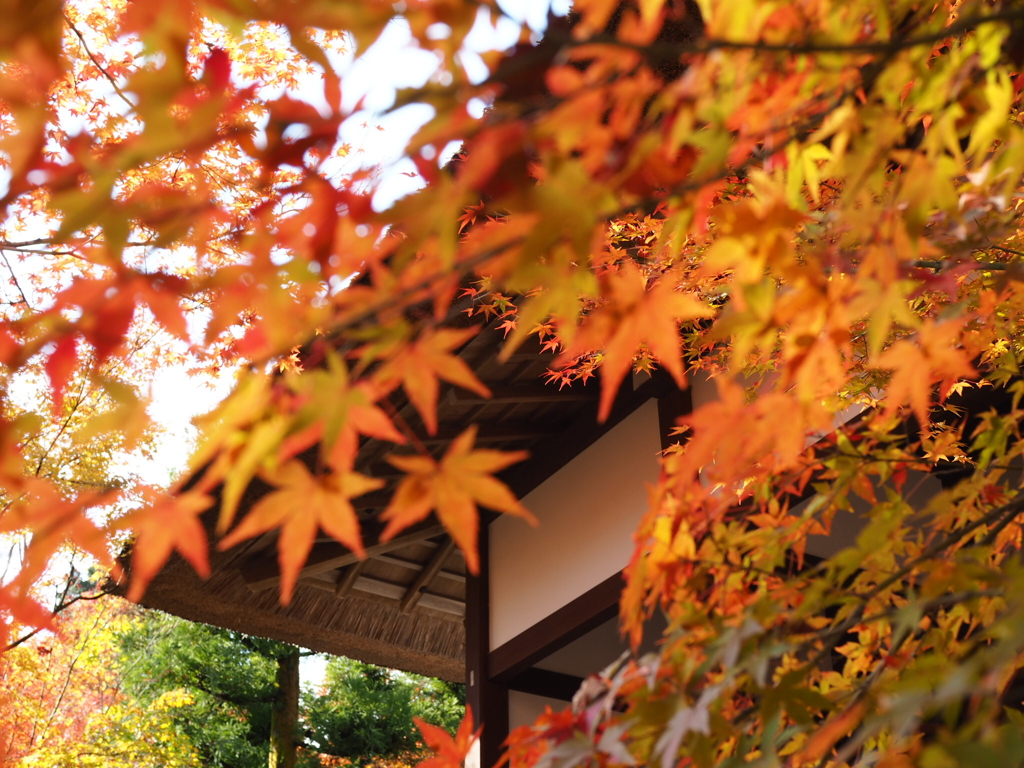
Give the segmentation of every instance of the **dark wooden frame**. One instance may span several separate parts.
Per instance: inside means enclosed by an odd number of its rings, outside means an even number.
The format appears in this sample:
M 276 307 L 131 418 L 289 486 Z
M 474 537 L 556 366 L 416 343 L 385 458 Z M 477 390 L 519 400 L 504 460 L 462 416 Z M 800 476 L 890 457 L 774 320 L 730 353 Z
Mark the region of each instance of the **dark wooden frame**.
M 571 702 L 585 679 L 576 676 L 549 670 L 534 667 L 526 670 L 510 680 L 508 684 L 509 690 L 526 693 L 567 702 Z
M 624 584 L 621 573 L 616 573 L 489 653 L 488 672 L 490 678 L 497 681 L 508 682 L 531 668 L 534 664 L 613 618 L 617 615 L 619 598 Z
M 498 763 L 501 756 L 501 748 L 508 734 L 508 687 L 501 682 L 491 679 L 487 673 L 490 644 L 489 571 L 489 527 L 482 519 L 477 542 L 480 561 L 479 575 L 468 575 L 466 583 L 466 616 L 465 620 L 466 642 L 466 686 L 467 704 L 472 712 L 476 726 L 481 724 L 485 726 L 480 738 L 480 759 L 479 768 L 490 768 Z

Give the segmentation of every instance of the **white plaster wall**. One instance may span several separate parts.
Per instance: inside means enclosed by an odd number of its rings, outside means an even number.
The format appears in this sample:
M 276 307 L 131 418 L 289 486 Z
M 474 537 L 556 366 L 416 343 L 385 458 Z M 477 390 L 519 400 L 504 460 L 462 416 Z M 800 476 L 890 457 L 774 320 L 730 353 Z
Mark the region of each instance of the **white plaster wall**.
M 717 386 L 713 379 L 709 378 L 706 372 L 702 371 L 690 371 L 688 376 L 693 411 L 708 403 L 718 399 Z
M 509 691 L 509 731 L 523 725 L 532 725 L 544 711 L 547 706 L 558 713 L 569 706 L 568 702 L 516 691 Z
M 651 399 L 523 499 L 524 504 L 541 522 L 535 529 L 516 518 L 501 516 L 490 525 L 490 649 L 496 648 L 626 566 L 633 550 L 632 534 L 647 507 L 646 484 L 657 481 L 660 443 L 657 403 Z

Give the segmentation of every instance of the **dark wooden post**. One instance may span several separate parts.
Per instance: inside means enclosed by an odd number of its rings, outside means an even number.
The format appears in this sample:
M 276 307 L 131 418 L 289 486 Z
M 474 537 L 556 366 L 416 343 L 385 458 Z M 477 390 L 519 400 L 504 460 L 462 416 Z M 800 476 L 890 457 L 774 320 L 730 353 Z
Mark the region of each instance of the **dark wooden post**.
M 492 516 L 482 513 L 480 521 L 480 531 L 478 537 L 478 549 L 480 556 L 480 573 L 476 576 L 469 575 L 466 584 L 466 669 L 467 703 L 472 710 L 475 722 L 484 726 L 479 747 L 479 768 L 492 768 L 498 760 L 501 753 L 501 746 L 508 734 L 508 689 L 506 685 L 491 679 L 488 667 L 488 658 L 490 649 L 489 566 L 489 531 L 488 524 Z
M 300 652 L 296 646 L 288 654 L 277 659 L 277 689 L 272 711 L 269 768 L 295 768 L 297 757 L 296 731 L 298 723 L 300 688 L 299 666 Z

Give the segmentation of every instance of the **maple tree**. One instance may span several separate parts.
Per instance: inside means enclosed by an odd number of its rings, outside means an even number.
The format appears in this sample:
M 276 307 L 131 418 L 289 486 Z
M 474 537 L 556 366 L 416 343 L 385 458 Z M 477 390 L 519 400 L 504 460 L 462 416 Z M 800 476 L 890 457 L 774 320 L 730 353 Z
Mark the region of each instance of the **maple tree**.
M 137 620 L 138 609 L 123 601 L 108 597 L 76 603 L 56 617 L 52 632 L 41 633 L 0 656 L 0 764 L 14 766 L 28 765 L 57 768 L 64 766 L 166 766 L 189 768 L 201 764 L 189 740 L 174 726 L 174 712 L 191 701 L 179 691 L 168 691 L 145 706 L 126 694 L 117 637 Z
M 421 676 L 401 673 L 339 657 L 329 659 L 321 694 L 307 701 L 305 719 L 313 741 L 319 744 L 323 755 L 354 761 L 401 761 L 414 764 L 424 757 L 424 744 L 414 722 L 420 721 L 449 734 L 456 733 L 465 713 L 465 692 L 463 686 Z
M 649 612 L 664 611 L 670 628 L 658 653 L 607 672 L 606 691 L 577 712 L 553 713 L 511 740 L 515 766 L 567 761 L 790 765 L 1020 763 L 1019 718 L 998 705 L 1024 649 L 1019 562 L 1022 281 L 1020 203 L 1024 150 L 1020 105 L 1024 10 L 1009 0 L 698 0 L 577 0 L 572 21 L 553 21 L 543 44 L 487 56 L 488 78 L 472 80 L 459 51 L 471 28 L 503 15 L 489 0 L 428 0 L 400 5 L 416 45 L 437 55 L 438 71 L 424 87 L 401 93 L 398 102 L 430 104 L 434 115 L 405 148 L 427 186 L 378 213 L 368 171 L 339 171 L 342 84 L 331 61 L 343 44 L 364 51 L 400 11 L 388 3 L 265 4 L 194 1 L 161 7 L 114 2 L 14 3 L 16 22 L 2 38 L 1 147 L 8 177 L 0 245 L 9 279 L 0 335 L 0 363 L 10 379 L 42 369 L 55 419 L 78 381 L 102 381 L 104 367 L 127 358 L 133 334 L 150 328 L 167 350 L 208 369 L 245 362 L 237 388 L 206 420 L 187 489 L 108 488 L 82 495 L 26 471 L 32 452 L 5 437 L 0 465 L 6 529 L 29 531 L 21 574 L 0 586 L 0 607 L 22 623 L 40 622 L 34 582 L 67 541 L 109 562 L 111 536 L 137 532 L 134 597 L 174 549 L 203 571 L 208 545 L 196 519 L 221 486 L 221 546 L 279 526 L 285 601 L 318 526 L 357 549 L 351 497 L 376 485 L 352 466 L 360 437 L 413 444 L 386 406 L 400 389 L 433 432 L 439 380 L 484 394 L 485 389 L 455 353 L 474 333 L 447 317 L 454 296 L 473 296 L 475 318 L 501 317 L 508 355 L 531 334 L 552 351 L 552 379 L 564 385 L 599 375 L 604 415 L 628 371 L 665 369 L 680 387 L 689 376 L 710 377 L 718 395 L 682 423 L 679 444 L 666 451 L 628 573 L 621 618 L 635 641 Z M 390 533 L 435 511 L 473 562 L 477 505 L 523 513 L 493 473 L 517 458 L 475 448 L 470 429 L 440 462 L 425 454 L 392 461 L 407 474 L 389 508 Z M 868 523 L 853 545 L 816 565 L 804 557 L 808 536 L 824 534 L 859 497 Z M 258 474 L 278 488 L 234 527 L 240 494 Z M 949 481 L 922 509 L 909 502 L 922 471 Z M 144 426 L 143 395 L 115 388 L 116 406 Z M 150 500 L 130 515 L 100 521 L 93 512 L 132 497 Z M 326 106 L 317 110 L 286 90 L 313 81 Z M 451 765 L 469 742 L 468 729 L 454 743 L 431 737 Z M 292 462 L 317 445 L 316 473 Z M 449 166 L 437 158 L 451 141 L 464 149 Z M 19 434 L 8 410 L 0 434 Z M 317 501 L 296 515 L 298 497 Z

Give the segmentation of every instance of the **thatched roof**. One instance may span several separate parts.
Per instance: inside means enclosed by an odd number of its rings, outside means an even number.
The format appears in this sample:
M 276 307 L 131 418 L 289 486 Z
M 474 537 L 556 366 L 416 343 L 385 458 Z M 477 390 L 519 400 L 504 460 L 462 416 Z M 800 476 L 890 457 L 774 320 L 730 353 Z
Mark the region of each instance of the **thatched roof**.
M 376 517 L 389 500 L 400 474 L 383 459 L 395 446 L 371 440 L 360 447 L 356 469 L 387 481 L 385 489 L 353 500 L 362 518 L 364 544 L 370 557 L 362 561 L 333 539 L 316 542 L 288 607 L 279 605 L 276 535 L 272 533 L 211 557 L 212 577 L 204 582 L 179 558 L 174 558 L 151 583 L 142 604 L 191 619 L 395 668 L 458 681 L 464 677 L 465 635 L 464 627 L 466 570 L 463 556 L 432 517 L 383 545 L 376 539 L 381 527 Z M 502 335 L 492 327 L 485 329 L 459 352 L 494 395 L 490 400 L 456 388 L 442 389 L 438 410 L 439 428 L 435 436 L 427 435 L 414 409 L 406 402 L 392 402 L 402 417 L 418 434 L 423 445 L 439 458 L 454 437 L 472 423 L 479 424 L 477 443 L 504 450 L 528 449 L 531 459 L 508 470 L 501 477 L 521 498 L 653 394 L 653 380 L 634 390 L 628 382 L 606 424 L 596 424 L 597 383 L 563 389 L 544 384 L 542 376 L 554 358 L 535 346 L 498 361 Z M 240 509 L 241 515 L 268 489 L 257 480 L 249 487 Z M 212 530 L 216 508 L 203 517 L 208 529 Z
M 203 581 L 181 558 L 175 558 L 150 585 L 142 604 L 189 619 L 297 644 L 317 651 L 346 656 L 375 664 L 457 681 L 462 680 L 465 639 L 462 617 L 421 608 L 403 612 L 398 601 L 353 588 L 347 595 L 337 595 L 329 581 L 323 580 L 328 589 L 313 587 L 307 582 L 300 583 L 289 606 L 281 606 L 277 589 L 252 590 L 236 567 L 217 563 L 210 579 Z M 405 589 L 397 582 L 393 582 L 399 590 Z

